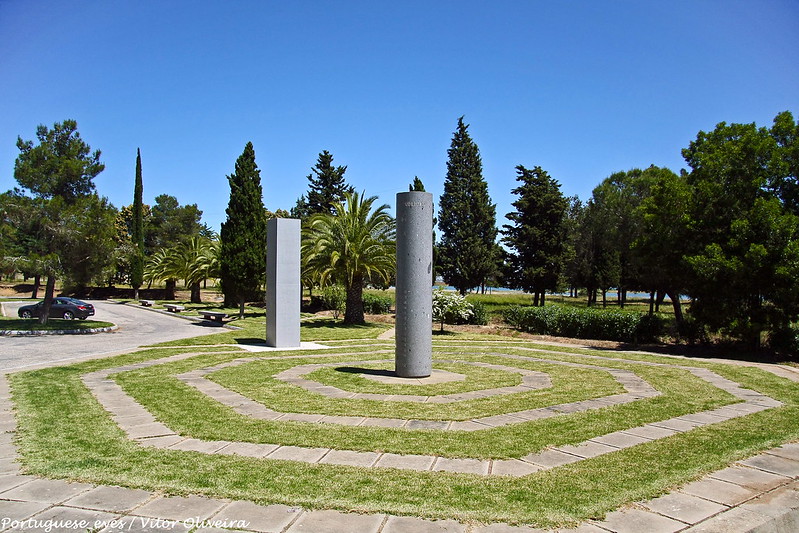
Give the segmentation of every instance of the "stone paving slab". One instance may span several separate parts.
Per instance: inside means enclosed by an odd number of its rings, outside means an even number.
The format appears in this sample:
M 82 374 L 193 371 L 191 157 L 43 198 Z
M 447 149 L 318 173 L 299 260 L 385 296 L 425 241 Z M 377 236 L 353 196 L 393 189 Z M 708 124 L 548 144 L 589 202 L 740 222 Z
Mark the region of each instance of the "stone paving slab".
M 658 514 L 637 509 L 625 509 L 608 513 L 604 521 L 599 522 L 600 527 L 604 528 L 616 533 L 674 533 L 685 528 L 685 523 Z
M 237 455 L 249 457 L 264 457 L 278 448 L 278 445 L 270 444 L 251 443 L 243 442 L 233 442 L 223 448 L 225 454 L 233 455 Z
M 758 531 L 764 533 L 770 530 L 768 526 L 772 523 L 772 518 L 746 509 L 742 507 L 736 507 L 726 512 L 684 530 L 685 533 L 727 533 L 750 532 Z M 762 527 L 765 529 L 757 529 Z
M 81 483 L 70 483 L 60 480 L 55 480 L 38 478 L 12 489 L 0 493 L 0 498 L 26 501 L 30 501 L 54 504 L 63 502 L 91 489 L 92 485 Z
M 51 520 L 55 527 L 35 527 L 32 531 L 41 531 L 47 533 L 75 533 L 80 531 L 95 530 L 101 529 L 106 525 L 113 521 L 119 520 L 121 515 L 107 512 L 92 510 L 58 506 L 48 509 L 32 518 L 38 522 L 46 524 Z
M 211 521 L 225 521 L 230 525 L 237 525 L 242 521 L 248 523 L 244 527 L 248 530 L 263 533 L 280 533 L 295 520 L 299 517 L 302 511 L 297 508 L 284 505 L 274 505 L 264 506 L 244 501 L 234 501 L 212 516 Z
M 643 503 L 643 507 L 672 519 L 678 520 L 687 524 L 693 524 L 717 514 L 727 509 L 727 506 L 712 502 L 702 498 L 678 492 L 674 492 Z
M 205 441 L 192 438 L 188 438 L 170 446 L 168 449 L 186 451 L 192 451 L 209 454 L 213 454 L 221 450 L 232 443 L 229 441 Z
M 385 520 L 385 515 L 363 515 L 351 513 L 344 513 L 337 511 L 327 510 L 305 513 L 289 527 L 286 533 L 297 533 L 301 532 L 318 533 L 334 533 L 351 532 L 376 533 Z
M 799 461 L 799 443 L 788 443 L 790 444 L 785 444 L 777 448 L 772 449 L 766 452 L 769 455 L 774 455 L 786 458 L 787 459 L 791 459 L 795 461 Z
M 758 491 L 767 491 L 790 481 L 787 477 L 766 472 L 757 469 L 734 465 L 710 474 L 711 478 L 717 479 L 735 484 Z
M 563 452 L 557 449 L 552 449 L 536 454 L 531 454 L 522 458 L 526 461 L 540 466 L 546 468 L 552 468 L 580 461 L 582 459 L 575 455 Z
M 170 520 L 182 521 L 192 518 L 198 517 L 201 519 L 206 519 L 212 516 L 222 509 L 226 505 L 225 501 L 193 495 L 185 497 L 159 497 L 135 510 L 135 515 L 164 518 Z
M 490 461 L 483 461 L 475 459 L 449 458 L 439 457 L 433 467 L 433 471 L 440 471 L 464 473 L 472 473 L 482 475 L 488 475 L 490 466 Z
M 64 502 L 63 505 L 68 506 L 119 513 L 129 511 L 151 499 L 152 495 L 149 491 L 111 486 L 99 486 L 80 494 Z
M 26 501 L 0 500 L 0 518 L 4 518 L 13 521 L 26 519 L 39 513 L 50 507 L 49 503 Z
M 544 469 L 543 466 L 533 464 L 528 462 L 515 459 L 508 460 L 496 460 L 492 462 L 491 471 L 492 475 L 500 475 L 513 476 L 515 477 L 527 475 Z
M 402 455 L 390 453 L 384 453 L 374 466 L 386 468 L 394 468 L 407 469 L 421 471 L 425 471 L 430 470 L 436 458 L 432 456 L 410 455 Z
M 618 431 L 590 439 L 590 441 L 618 448 L 626 448 L 651 441 L 651 439 L 637 436 L 623 431 Z
M 324 448 L 303 448 L 295 446 L 280 446 L 266 456 L 270 459 L 278 459 L 316 463 L 326 454 L 331 450 Z
M 759 493 L 753 489 L 744 487 L 740 485 L 708 477 L 688 484 L 680 488 L 680 492 L 703 498 L 707 500 L 728 506 L 733 506 L 738 505 L 754 497 Z
M 11 474 L 13 475 L 6 475 L 0 476 L 0 493 L 14 488 L 34 480 L 39 479 L 34 476 L 22 475 Z
M 596 457 L 608 453 L 618 451 L 617 447 L 612 446 L 592 441 L 588 441 L 577 445 L 572 445 L 560 446 L 555 449 L 573 455 L 584 458 Z
M 323 464 L 334 464 L 364 467 L 372 467 L 376 462 L 381 454 L 374 452 L 362 452 L 347 450 L 330 450 L 319 462 Z
M 762 454 L 739 462 L 740 464 L 775 474 L 790 477 L 799 477 L 799 461 L 768 454 Z
M 452 520 L 428 520 L 411 517 L 389 516 L 384 526 L 380 531 L 383 533 L 466 533 L 467 526 L 456 521 Z

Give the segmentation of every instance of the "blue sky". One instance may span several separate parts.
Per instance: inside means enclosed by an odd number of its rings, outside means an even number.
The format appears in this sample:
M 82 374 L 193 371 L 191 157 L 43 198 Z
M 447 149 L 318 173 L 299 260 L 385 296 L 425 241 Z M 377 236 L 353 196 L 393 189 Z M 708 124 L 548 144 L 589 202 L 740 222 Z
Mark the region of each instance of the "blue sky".
M 337 1 L 79 1 L 0 0 L 0 191 L 12 188 L 17 135 L 34 140 L 36 126 L 74 118 L 85 141 L 102 152 L 106 169 L 95 181 L 98 191 L 119 207 L 132 202 L 136 149 L 142 150 L 145 203 L 162 193 L 175 195 L 182 204 L 197 203 L 214 229 L 224 220 L 229 190 L 226 178 L 248 140 L 254 143 L 268 209 L 290 208 L 307 187 L 306 178 L 320 151 L 329 149 L 351 184 L 393 206 L 395 197 L 418 175 L 436 200 L 443 190 L 448 147 L 459 116 L 463 115 L 481 151 L 486 179 L 501 225 L 512 206 L 516 165 L 541 166 L 562 184 L 563 193 L 588 199 L 594 186 L 613 172 L 653 164 L 678 170 L 686 166 L 680 152 L 702 130 L 712 130 L 718 122 L 754 122 L 767 127 L 778 112 L 788 110 L 799 116 L 799 3 L 794 0 L 720 1 L 433 1 L 413 2 Z

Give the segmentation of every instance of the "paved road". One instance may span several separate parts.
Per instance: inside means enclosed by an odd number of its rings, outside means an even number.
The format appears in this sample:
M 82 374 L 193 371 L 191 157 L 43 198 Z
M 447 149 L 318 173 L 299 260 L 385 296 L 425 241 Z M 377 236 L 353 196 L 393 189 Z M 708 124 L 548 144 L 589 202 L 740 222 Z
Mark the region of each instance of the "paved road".
M 105 301 L 91 301 L 97 310 L 94 319 L 114 323 L 120 327 L 116 332 L 87 335 L 66 335 L 23 337 L 0 337 L 0 372 L 42 364 L 125 352 L 144 345 L 224 331 L 217 327 L 204 326 L 197 323 L 131 306 Z M 32 302 L 29 300 L 15 302 L 2 302 L 5 312 L 9 316 L 16 316 L 18 307 Z

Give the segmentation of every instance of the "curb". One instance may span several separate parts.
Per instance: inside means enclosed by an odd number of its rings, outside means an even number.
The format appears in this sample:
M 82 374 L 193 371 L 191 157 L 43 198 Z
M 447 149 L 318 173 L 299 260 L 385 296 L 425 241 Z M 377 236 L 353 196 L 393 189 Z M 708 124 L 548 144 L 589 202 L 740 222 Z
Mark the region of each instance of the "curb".
M 47 331 L 25 330 L 0 330 L 0 336 L 34 336 L 57 335 L 73 335 L 92 334 L 110 332 L 118 330 L 120 326 L 114 325 L 114 326 L 102 328 L 68 330 L 51 330 Z

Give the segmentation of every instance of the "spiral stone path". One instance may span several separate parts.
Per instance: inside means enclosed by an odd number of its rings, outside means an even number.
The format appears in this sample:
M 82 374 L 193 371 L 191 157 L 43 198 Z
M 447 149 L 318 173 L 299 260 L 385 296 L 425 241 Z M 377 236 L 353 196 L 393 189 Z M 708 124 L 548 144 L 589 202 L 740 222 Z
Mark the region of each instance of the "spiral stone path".
M 21 474 L 12 437 L 16 426 L 8 383 L 3 376 L 0 387 L 0 531 L 19 531 L 22 524 L 32 531 L 45 531 L 45 524 L 85 520 L 104 532 L 131 531 L 185 531 L 216 532 L 232 530 L 267 532 L 355 532 L 376 533 L 435 532 L 490 533 L 541 531 L 502 524 L 482 526 L 447 520 L 430 521 L 412 517 L 305 510 L 285 505 L 266 505 L 195 496 L 169 497 L 147 491 L 46 479 Z M 210 441 L 181 436 L 157 419 L 109 377 L 114 374 L 187 359 L 199 353 L 182 353 L 175 356 L 83 374 L 82 381 L 128 437 L 141 446 L 214 454 L 251 456 L 273 460 L 424 471 L 443 471 L 483 475 L 517 477 L 606 454 L 782 405 L 777 401 L 705 369 L 678 365 L 698 378 L 735 396 L 741 402 L 710 410 L 679 416 L 600 436 L 575 445 L 554 447 L 511 460 L 454 459 L 432 455 L 411 455 L 227 441 Z M 573 531 L 585 532 L 768 531 L 799 531 L 799 443 L 786 444 L 713 473 L 664 496 L 609 513 L 603 521 L 587 521 Z M 662 394 L 632 371 L 546 359 L 546 349 L 532 349 L 530 356 L 501 354 L 507 359 L 605 370 L 625 389 L 625 393 L 467 420 L 417 420 L 279 412 L 207 379 L 208 375 L 220 369 L 278 357 L 265 354 L 242 357 L 222 364 L 178 374 L 176 378 L 241 414 L 254 418 L 356 426 L 378 426 L 447 431 L 476 431 L 638 401 Z M 551 387 L 547 374 L 504 365 L 442 359 L 522 374 L 521 386 L 454 394 L 443 397 L 417 395 L 413 401 L 420 403 L 446 403 Z M 300 364 L 275 376 L 288 383 L 333 398 L 355 398 L 391 401 L 396 399 L 347 391 L 308 380 L 307 374 L 332 363 Z M 319 354 L 319 360 L 338 355 L 353 356 L 348 365 L 364 364 L 354 354 Z M 782 375 L 799 383 L 799 372 L 775 368 Z M 78 531 L 73 527 L 55 527 L 49 531 Z M 627 361 L 624 363 L 656 366 L 660 363 Z M 585 357 L 596 362 L 606 359 L 599 355 Z M 307 353 L 296 358 L 310 359 Z

